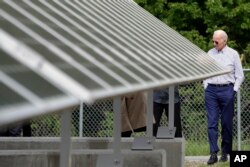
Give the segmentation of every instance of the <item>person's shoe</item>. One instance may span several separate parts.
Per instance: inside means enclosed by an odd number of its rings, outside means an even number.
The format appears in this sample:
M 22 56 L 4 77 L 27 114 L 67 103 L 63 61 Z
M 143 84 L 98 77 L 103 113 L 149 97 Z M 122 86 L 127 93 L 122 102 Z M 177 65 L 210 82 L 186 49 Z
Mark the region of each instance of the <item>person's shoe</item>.
M 211 165 L 217 162 L 218 162 L 217 154 L 216 153 L 212 153 L 207 163 L 209 165 Z
M 219 161 L 221 162 L 225 162 L 229 159 L 228 158 L 226 153 L 222 153 L 222 156 L 221 156 Z

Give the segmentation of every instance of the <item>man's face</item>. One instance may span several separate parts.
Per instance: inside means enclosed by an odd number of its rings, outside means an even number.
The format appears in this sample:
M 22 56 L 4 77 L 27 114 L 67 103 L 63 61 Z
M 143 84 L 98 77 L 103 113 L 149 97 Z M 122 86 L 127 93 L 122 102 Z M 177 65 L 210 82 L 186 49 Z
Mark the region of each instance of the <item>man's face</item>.
M 215 48 L 219 51 L 220 51 L 225 47 L 226 43 L 226 41 L 222 38 L 220 34 L 214 34 L 213 37 L 213 44 Z

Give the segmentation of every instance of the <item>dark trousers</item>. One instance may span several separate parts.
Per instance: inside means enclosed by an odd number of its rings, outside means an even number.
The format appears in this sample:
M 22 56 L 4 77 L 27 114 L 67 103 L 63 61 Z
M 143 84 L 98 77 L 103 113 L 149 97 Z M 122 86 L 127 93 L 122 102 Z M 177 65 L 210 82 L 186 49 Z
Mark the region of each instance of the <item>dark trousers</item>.
M 217 142 L 218 140 L 218 126 L 219 118 L 221 119 L 221 123 L 222 131 L 221 130 L 222 141 L 221 145 L 222 153 L 224 153 L 229 154 L 232 149 L 232 135 L 233 127 L 234 105 L 234 99 L 235 93 L 233 89 L 233 85 L 231 85 L 223 87 L 217 87 L 209 85 L 208 86 L 205 91 L 205 104 L 207 113 L 208 129 L 208 134 L 210 149 L 210 153 L 217 153 L 219 150 Z
M 22 126 L 21 125 L 19 126 L 8 128 L 0 132 L 0 136 L 7 137 L 14 137 L 21 136 L 22 130 Z
M 169 105 L 167 104 L 155 103 L 154 101 L 153 107 L 153 111 L 155 120 L 155 124 L 153 126 L 153 136 L 156 136 L 158 129 L 158 128 L 160 125 L 161 118 L 164 111 L 165 111 L 166 116 L 168 117 Z M 182 137 L 182 127 L 181 123 L 180 108 L 180 102 L 174 104 L 174 125 L 176 128 L 175 138 L 176 137 Z
M 23 137 L 30 137 L 32 135 L 31 132 L 31 124 L 28 120 L 28 122 L 24 122 L 26 123 L 22 125 L 23 124 L 20 124 L 14 127 L 13 126 L 5 128 L 5 129 L 0 131 L 0 136 L 9 137 L 17 137 L 21 136 L 22 132 L 23 133 Z
M 23 136 L 26 137 L 31 137 L 32 133 L 31 124 L 31 122 L 30 121 L 26 122 L 23 126 Z

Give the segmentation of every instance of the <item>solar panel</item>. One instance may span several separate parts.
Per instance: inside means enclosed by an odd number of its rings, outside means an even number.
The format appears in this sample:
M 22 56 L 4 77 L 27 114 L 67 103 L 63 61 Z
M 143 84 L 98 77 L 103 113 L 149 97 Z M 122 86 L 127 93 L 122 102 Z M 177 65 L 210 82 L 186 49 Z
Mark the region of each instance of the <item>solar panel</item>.
M 85 102 L 91 102 L 98 99 L 116 96 L 135 91 L 147 90 L 179 83 L 188 82 L 226 73 L 229 72 L 218 65 L 203 51 L 172 29 L 144 10 L 131 0 L 112 0 L 108 1 L 102 0 L 95 1 L 91 0 L 73 1 L 67 0 L 63 1 L 59 0 L 48 1 L 42 0 L 38 1 L 22 0 L 5 0 L 0 2 L 0 46 L 5 57 L 12 57 L 18 61 L 7 59 L 1 65 L 1 75 L 9 77 L 15 82 L 25 87 L 29 87 L 28 93 L 45 100 L 49 97 L 57 97 L 71 98 L 65 94 L 71 95 Z M 31 104 L 31 101 L 22 95 L 18 97 L 19 92 L 5 83 L 8 79 L 1 79 L 1 91 L 10 95 L 6 101 L 1 100 L 0 104 L 9 105 L 23 103 Z M 42 91 L 45 85 L 49 85 L 46 92 Z M 11 73 L 12 69 L 16 72 Z
M 20 119 L 27 118 L 27 114 L 28 115 L 32 114 L 33 116 L 40 115 L 44 113 L 54 111 L 63 107 L 68 107 L 77 104 L 78 100 L 71 96 L 66 94 L 62 91 L 47 81 L 42 77 L 34 72 L 33 71 L 14 59 L 1 49 L 0 50 L 1 59 L 0 66 L 0 115 L 0 126 L 9 123 L 14 122 Z

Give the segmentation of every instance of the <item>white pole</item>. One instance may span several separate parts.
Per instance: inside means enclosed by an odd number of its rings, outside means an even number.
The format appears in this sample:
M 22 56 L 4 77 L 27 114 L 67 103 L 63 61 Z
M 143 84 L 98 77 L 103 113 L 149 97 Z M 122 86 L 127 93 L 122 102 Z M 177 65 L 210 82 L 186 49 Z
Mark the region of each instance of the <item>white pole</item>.
M 60 157 L 60 167 L 70 167 L 71 165 L 71 135 L 70 131 L 71 119 L 71 112 L 67 111 L 63 111 L 63 112 L 61 116 L 61 134 Z
M 114 136 L 113 140 L 114 140 L 113 144 L 114 158 L 114 162 L 119 163 L 120 163 L 121 151 L 121 97 L 115 97 L 113 103 L 114 120 L 114 125 L 113 132 Z
M 241 99 L 240 88 L 239 91 L 237 93 L 237 137 L 238 143 L 237 141 L 238 145 L 238 149 L 240 152 L 241 148 Z
M 83 108 L 84 104 L 81 102 L 80 107 L 79 113 L 80 111 L 79 116 L 79 137 L 83 137 Z
M 147 128 L 147 132 L 146 136 L 148 137 L 152 137 L 153 135 L 153 90 L 149 90 L 147 94 L 147 126 L 146 130 Z
M 169 116 L 168 123 L 169 123 L 168 127 L 171 129 L 175 128 L 174 127 L 174 90 L 175 86 L 170 86 L 169 89 Z

